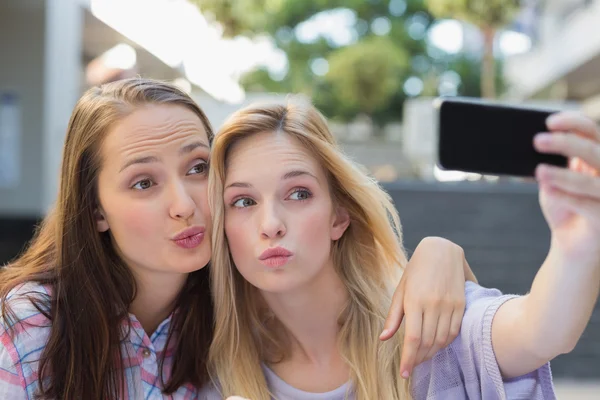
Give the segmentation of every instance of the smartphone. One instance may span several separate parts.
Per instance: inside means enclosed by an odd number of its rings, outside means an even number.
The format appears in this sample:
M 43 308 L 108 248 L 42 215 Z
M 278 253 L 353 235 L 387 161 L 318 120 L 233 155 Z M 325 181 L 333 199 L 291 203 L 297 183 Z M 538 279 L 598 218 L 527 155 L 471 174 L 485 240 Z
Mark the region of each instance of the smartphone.
M 569 164 L 565 156 L 539 153 L 533 148 L 533 138 L 537 133 L 549 131 L 545 122 L 548 116 L 558 110 L 547 110 L 524 107 L 503 105 L 479 99 L 454 97 L 450 98 L 439 98 L 434 101 L 434 107 L 437 111 L 438 147 L 438 164 L 443 169 L 491 175 L 503 175 L 523 177 L 532 177 L 538 164 L 542 163 L 565 167 Z

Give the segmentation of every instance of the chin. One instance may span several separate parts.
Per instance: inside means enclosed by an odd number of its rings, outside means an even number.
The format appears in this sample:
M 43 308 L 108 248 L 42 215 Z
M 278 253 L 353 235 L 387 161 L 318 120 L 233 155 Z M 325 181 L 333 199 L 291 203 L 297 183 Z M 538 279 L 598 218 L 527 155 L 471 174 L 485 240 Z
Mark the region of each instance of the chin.
M 206 264 L 201 265 L 199 264 L 179 264 L 177 265 L 171 265 L 170 270 L 171 271 L 178 274 L 189 274 L 194 272 L 203 268 Z
M 210 262 L 211 250 L 209 244 L 202 243 L 200 246 L 192 250 L 187 250 L 183 253 L 175 254 L 171 254 L 169 258 L 169 263 L 174 270 L 185 273 L 193 272 L 203 268 Z
M 180 258 L 177 263 L 177 258 L 170 260 L 171 268 L 174 272 L 175 271 L 182 273 L 190 273 L 202 269 L 207 266 L 210 259 L 209 258 L 194 256 L 196 257 L 186 257 L 183 259 Z
M 261 291 L 276 294 L 281 294 L 290 293 L 302 287 L 305 282 L 299 280 L 294 277 L 281 275 L 282 276 L 276 276 L 262 277 L 249 282 Z

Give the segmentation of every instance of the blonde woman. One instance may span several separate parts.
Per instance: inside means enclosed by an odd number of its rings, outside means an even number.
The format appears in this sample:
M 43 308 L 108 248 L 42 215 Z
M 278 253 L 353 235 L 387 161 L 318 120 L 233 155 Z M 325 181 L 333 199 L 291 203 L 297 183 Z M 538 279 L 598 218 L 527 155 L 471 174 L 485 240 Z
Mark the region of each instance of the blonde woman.
M 559 114 L 548 121 L 549 130 L 563 133 L 544 134 L 535 139 L 539 151 L 555 152 L 580 159 L 567 170 L 540 166 L 538 174 L 543 212 L 552 232 L 551 249 L 526 296 L 508 296 L 467 281 L 466 308 L 459 337 L 410 374 L 401 368 L 399 350 L 404 342 L 420 340 L 413 327 L 383 343 L 377 340 L 391 300 L 391 291 L 407 261 L 396 235 L 401 231 L 398 215 L 388 195 L 340 152 L 322 116 L 310 104 L 253 106 L 233 114 L 216 137 L 211 160 L 209 187 L 213 224 L 213 266 L 211 271 L 216 328 L 208 359 L 215 388 L 204 394 L 208 399 L 239 395 L 253 400 L 280 399 L 437 399 L 499 399 L 510 398 L 545 399 L 555 398 L 548 361 L 575 346 L 591 315 L 600 284 L 600 182 L 599 173 L 600 135 L 591 122 L 578 116 Z

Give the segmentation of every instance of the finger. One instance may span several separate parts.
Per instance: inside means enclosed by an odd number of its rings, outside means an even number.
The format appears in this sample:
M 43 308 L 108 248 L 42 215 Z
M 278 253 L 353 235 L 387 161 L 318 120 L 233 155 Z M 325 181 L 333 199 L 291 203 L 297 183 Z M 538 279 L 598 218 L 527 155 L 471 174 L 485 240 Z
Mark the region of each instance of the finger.
M 405 335 L 401 357 L 400 370 L 401 376 L 404 378 L 408 378 L 412 370 L 411 366 L 414 365 L 414 361 L 416 357 L 419 346 L 420 348 L 423 317 L 423 312 L 419 310 L 420 311 L 408 313 L 405 318 Z
M 425 310 L 424 315 L 420 346 L 413 364 L 410 368 L 412 369 L 415 366 L 421 363 L 429 352 L 434 346 L 438 329 L 440 329 L 440 320 L 442 316 L 440 313 L 432 310 Z
M 452 315 L 450 325 L 448 339 L 446 346 L 450 345 L 459 335 L 465 310 L 465 304 L 462 304 L 462 308 L 455 308 L 455 309 Z
M 440 318 L 440 322 L 438 325 L 438 330 L 446 325 L 448 328 L 445 342 L 440 345 L 443 335 L 436 335 L 436 342 L 434 346 L 426 356 L 423 361 L 426 361 L 433 358 L 440 350 L 449 346 L 459 335 L 465 308 L 463 303 L 462 306 L 457 306 L 452 313 L 452 315 L 446 314 L 450 318 L 446 321 L 442 321 L 442 317 Z
M 574 169 L 575 171 L 580 172 L 589 176 L 593 176 L 596 177 L 600 176 L 600 170 L 592 167 L 592 166 L 578 158 L 575 158 L 577 159 L 573 159 L 578 161 L 577 165 L 577 169 Z
M 553 131 L 574 131 L 595 140 L 600 140 L 600 134 L 595 123 L 590 119 L 576 112 L 563 112 L 561 113 L 553 114 L 547 119 L 546 123 L 548 128 Z
M 392 299 L 392 303 L 385 322 L 383 331 L 380 335 L 379 339 L 385 341 L 392 337 L 398 330 L 402 322 L 404 315 L 404 286 L 402 282 L 401 282 L 395 292 Z
M 563 191 L 578 196 L 588 197 L 600 200 L 600 179 L 596 177 L 576 172 L 566 169 L 544 164 L 540 164 L 536 169 L 535 175 L 539 182 L 560 188 Z
M 423 357 L 422 359 L 418 359 L 417 365 L 422 362 L 431 358 L 441 349 L 447 346 L 449 333 L 451 324 L 451 320 L 453 313 L 453 309 L 444 310 L 440 315 L 437 326 L 436 334 L 433 345 L 429 350 Z
M 576 157 L 581 159 L 590 165 L 595 168 L 600 169 L 600 144 L 590 139 L 567 133 L 560 133 L 544 133 L 536 135 L 534 142 L 534 146 L 539 152 L 556 154 L 560 154 L 565 156 L 574 158 Z
M 568 168 L 573 171 L 581 173 L 590 176 L 600 176 L 599 170 L 594 168 L 579 158 L 569 158 L 569 164 Z

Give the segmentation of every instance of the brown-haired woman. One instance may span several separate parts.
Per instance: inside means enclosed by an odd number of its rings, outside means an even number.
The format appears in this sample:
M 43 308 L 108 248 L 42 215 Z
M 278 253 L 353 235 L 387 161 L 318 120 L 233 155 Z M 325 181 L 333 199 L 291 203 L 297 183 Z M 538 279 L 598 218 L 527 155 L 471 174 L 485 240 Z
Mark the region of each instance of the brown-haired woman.
M 205 354 L 211 339 L 212 310 L 205 267 L 210 258 L 210 217 L 206 196 L 209 149 L 214 134 L 205 114 L 189 97 L 172 87 L 155 81 L 131 80 L 91 89 L 79 100 L 70 120 L 64 150 L 58 197 L 54 210 L 47 216 L 25 254 L 2 270 L 0 290 L 4 323 L 13 329 L 12 336 L 0 331 L 3 346 L 12 351 L 16 383 L 26 383 L 29 394 L 39 390 L 33 383 L 41 376 L 39 393 L 43 398 L 84 399 L 147 398 L 162 391 L 180 398 L 191 398 L 206 377 Z

